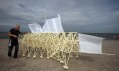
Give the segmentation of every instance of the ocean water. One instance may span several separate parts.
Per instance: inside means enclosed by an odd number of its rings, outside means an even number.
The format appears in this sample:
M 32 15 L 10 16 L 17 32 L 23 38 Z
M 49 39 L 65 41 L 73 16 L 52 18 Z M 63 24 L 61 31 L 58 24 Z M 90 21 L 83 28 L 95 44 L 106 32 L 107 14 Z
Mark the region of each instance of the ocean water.
M 102 37 L 108 39 L 114 39 L 114 35 L 115 36 L 119 35 L 119 33 L 82 33 L 85 34 L 95 36 Z M 0 38 L 9 38 L 8 35 L 8 33 L 4 32 L 0 32 Z
M 114 36 L 119 36 L 119 33 L 83 33 L 86 34 L 95 36 L 102 37 L 108 39 L 114 39 Z

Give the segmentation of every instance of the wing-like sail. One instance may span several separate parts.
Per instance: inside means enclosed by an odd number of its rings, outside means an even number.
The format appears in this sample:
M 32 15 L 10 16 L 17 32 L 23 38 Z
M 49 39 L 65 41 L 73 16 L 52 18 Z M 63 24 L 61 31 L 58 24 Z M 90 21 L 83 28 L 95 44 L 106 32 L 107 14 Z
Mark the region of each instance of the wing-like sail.
M 28 24 L 29 27 L 32 33 L 40 33 L 41 31 L 41 26 L 40 25 L 36 23 L 31 23 L 33 24 Z
M 80 50 L 78 51 L 85 53 L 89 53 L 102 54 L 102 43 L 104 38 L 94 36 L 83 34 L 78 33 L 80 34 L 78 34 L 79 38 Z
M 42 32 L 48 32 L 57 33 L 64 32 L 61 22 L 61 19 L 59 14 L 58 17 L 50 19 L 47 19 L 42 29 Z

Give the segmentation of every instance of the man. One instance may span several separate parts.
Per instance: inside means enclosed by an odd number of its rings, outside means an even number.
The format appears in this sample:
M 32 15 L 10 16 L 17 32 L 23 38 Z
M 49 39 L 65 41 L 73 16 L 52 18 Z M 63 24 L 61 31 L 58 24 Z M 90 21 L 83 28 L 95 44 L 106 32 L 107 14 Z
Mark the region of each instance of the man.
M 8 56 L 11 57 L 12 53 L 12 50 L 15 45 L 14 59 L 15 58 L 16 59 L 18 55 L 19 46 L 18 39 L 19 34 L 21 34 L 20 30 L 19 32 L 20 26 L 18 25 L 16 25 L 15 28 L 11 28 L 8 34 L 10 36 L 9 43 L 9 47 L 7 48 L 9 48 L 8 52 Z

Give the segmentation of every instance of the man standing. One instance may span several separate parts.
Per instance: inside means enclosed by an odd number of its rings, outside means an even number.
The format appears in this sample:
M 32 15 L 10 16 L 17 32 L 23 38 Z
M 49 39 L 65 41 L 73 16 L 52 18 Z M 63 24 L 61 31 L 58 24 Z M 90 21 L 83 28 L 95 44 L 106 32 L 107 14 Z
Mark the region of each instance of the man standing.
M 16 25 L 15 28 L 11 28 L 8 34 L 10 36 L 9 43 L 9 47 L 7 48 L 9 48 L 8 52 L 8 56 L 11 57 L 12 53 L 12 50 L 15 45 L 14 59 L 15 58 L 16 59 L 18 55 L 19 46 L 18 39 L 19 34 L 21 34 L 20 30 L 19 32 L 20 26 L 18 25 Z

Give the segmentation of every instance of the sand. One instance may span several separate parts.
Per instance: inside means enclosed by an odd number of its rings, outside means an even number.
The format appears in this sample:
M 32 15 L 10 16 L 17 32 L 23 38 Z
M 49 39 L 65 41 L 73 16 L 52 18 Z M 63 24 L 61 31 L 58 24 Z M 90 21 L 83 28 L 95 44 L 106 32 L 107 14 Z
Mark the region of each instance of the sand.
M 116 55 L 111 55 L 95 54 L 87 54 L 81 53 L 79 54 L 79 58 L 74 58 L 76 57 L 70 58 L 69 65 L 69 70 L 67 70 L 68 71 L 118 71 L 119 69 L 119 40 L 104 40 L 103 43 L 103 52 L 105 53 L 114 54 Z M 19 55 L 17 59 L 12 58 L 8 58 L 7 54 L 8 50 L 8 46 L 7 48 L 8 43 L 8 39 L 0 39 L 0 71 L 66 71 L 66 70 L 64 70 L 62 66 L 62 64 L 61 64 L 57 61 L 52 59 L 48 59 L 46 58 L 40 59 L 40 57 L 37 57 L 35 60 L 33 57 L 29 58 L 23 57 L 21 55 L 21 51 L 19 51 Z M 14 50 L 13 51 L 14 53 Z

